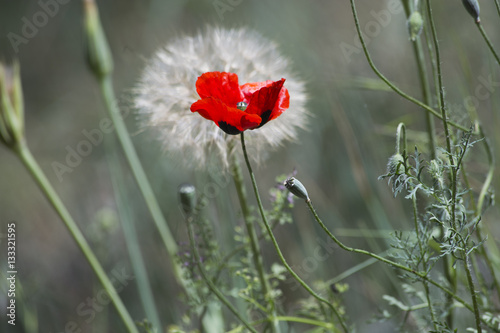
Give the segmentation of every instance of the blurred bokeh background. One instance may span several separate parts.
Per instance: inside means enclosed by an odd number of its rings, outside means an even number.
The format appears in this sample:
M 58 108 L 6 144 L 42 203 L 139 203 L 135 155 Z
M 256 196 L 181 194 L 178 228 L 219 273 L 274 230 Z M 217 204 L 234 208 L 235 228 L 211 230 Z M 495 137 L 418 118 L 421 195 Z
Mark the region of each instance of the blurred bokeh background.
M 378 176 L 384 174 L 388 157 L 394 152 L 396 124 L 404 120 L 408 128 L 410 148 L 416 144 L 428 159 L 423 111 L 386 88 L 373 74 L 357 41 L 349 1 L 314 1 L 282 0 L 269 2 L 216 0 L 107 0 L 98 2 L 102 22 L 112 49 L 115 63 L 114 83 L 123 108 L 147 60 L 156 50 L 176 37 L 197 32 L 209 25 L 224 27 L 248 27 L 277 42 L 283 54 L 292 61 L 294 71 L 307 83 L 308 109 L 312 115 L 308 131 L 302 131 L 296 142 L 280 148 L 255 171 L 264 196 L 275 183 L 275 176 L 297 170 L 323 220 L 348 244 L 380 252 L 387 248 L 391 230 L 410 230 L 412 223 L 411 208 L 402 197 L 394 199 L 386 182 L 377 180 Z M 20 61 L 25 100 L 27 141 L 32 151 L 100 258 L 107 271 L 131 267 L 118 217 L 104 145 L 94 146 L 91 154 L 60 181 L 53 169 L 53 162 L 64 162 L 69 149 L 74 148 L 84 138 L 82 131 L 96 129 L 106 114 L 99 88 L 85 61 L 81 0 L 61 1 L 55 13 L 28 38 L 14 46 L 10 32 L 22 37 L 24 26 L 51 1 L 0 0 L 0 60 L 8 62 L 15 58 Z M 0 329 L 4 332 L 74 332 L 65 326 L 74 321 L 81 332 L 123 332 L 123 327 L 113 307 L 105 305 L 88 324 L 77 308 L 100 290 L 92 271 L 54 211 L 14 154 L 0 146 L 0 232 L 5 238 L 6 224 L 13 221 L 17 224 L 17 259 L 19 290 L 18 325 L 9 327 L 3 314 Z M 468 126 L 467 96 L 476 96 L 477 115 L 497 153 L 500 147 L 499 116 L 500 77 L 498 68 L 472 20 L 459 1 L 434 2 L 436 22 L 442 50 L 446 95 L 453 118 Z M 406 17 L 398 0 L 357 0 L 362 28 L 369 38 L 368 46 L 379 69 L 405 91 L 421 99 L 415 62 L 406 27 Z M 181 322 L 185 309 L 166 254 L 144 202 L 130 173 L 124 172 L 122 181 L 128 189 L 128 203 L 135 225 L 162 322 L 165 326 Z M 177 186 L 183 182 L 190 182 L 201 188 L 210 180 L 210 174 L 178 166 L 154 139 L 154 134 L 140 131 L 135 114 L 126 119 L 132 138 L 170 226 L 178 242 L 186 242 L 186 231 L 177 202 Z M 398 323 L 371 323 L 370 319 L 382 309 L 391 309 L 381 296 L 398 294 L 397 280 L 389 267 L 375 264 L 343 280 L 350 288 L 343 296 L 347 312 L 360 333 L 393 331 Z M 292 266 L 300 267 L 317 246 L 318 238 L 326 239 L 303 204 L 297 204 L 293 211 L 294 223 L 276 228 L 276 236 Z M 231 242 L 234 225 L 241 224 L 234 187 L 230 185 L 210 202 L 216 231 L 223 253 L 235 246 Z M 329 280 L 366 259 L 335 250 L 330 257 L 312 270 L 301 271 L 306 281 Z M 494 44 L 500 47 L 500 19 L 492 1 L 481 1 L 482 21 Z M 477 192 L 487 169 L 487 161 L 482 147 L 477 146 L 470 161 L 471 187 Z M 145 318 L 135 282 L 132 278 L 119 294 L 136 320 Z M 498 240 L 498 210 L 494 207 L 485 213 L 482 220 L 490 229 L 489 242 Z M 296 300 L 304 296 L 302 290 L 284 285 L 285 309 L 297 308 Z M 265 263 L 269 266 L 278 259 L 271 244 L 264 243 Z M 5 273 L 6 245 L 1 238 L 0 260 L 2 281 Z M 0 282 L 0 313 L 4 314 L 6 283 Z M 232 221 L 216 219 L 222 213 L 235 217 Z M 437 121 L 438 136 L 442 138 L 442 128 Z M 500 186 L 496 176 L 493 187 Z M 121 157 L 121 147 L 114 147 Z

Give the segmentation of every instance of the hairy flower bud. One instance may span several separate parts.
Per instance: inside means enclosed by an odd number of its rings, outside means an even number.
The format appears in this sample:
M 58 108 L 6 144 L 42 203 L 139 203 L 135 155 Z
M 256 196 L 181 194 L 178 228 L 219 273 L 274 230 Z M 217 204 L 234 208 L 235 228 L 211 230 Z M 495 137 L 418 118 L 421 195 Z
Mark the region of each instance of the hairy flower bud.
M 480 13 L 480 9 L 479 4 L 477 0 L 462 0 L 464 6 L 471 16 L 475 19 L 476 23 L 479 23 L 480 21 L 480 16 L 479 18 Z
M 401 154 L 397 153 L 396 153 L 389 158 L 387 166 L 387 172 L 392 175 L 399 175 L 403 173 L 404 171 L 404 165 L 405 163 L 404 158 Z
M 420 12 L 416 11 L 414 11 L 410 16 L 408 19 L 407 23 L 411 40 L 414 41 L 417 39 L 421 32 L 423 28 L 424 22 Z
M 432 161 L 431 159 L 428 169 L 430 174 L 434 182 L 434 186 L 439 189 L 443 189 L 444 188 L 444 184 L 443 169 L 442 164 L 439 160 L 433 159 Z
M 307 191 L 304 185 L 298 180 L 293 177 L 289 177 L 284 183 L 285 187 L 293 194 L 298 197 L 307 201 L 310 201 Z

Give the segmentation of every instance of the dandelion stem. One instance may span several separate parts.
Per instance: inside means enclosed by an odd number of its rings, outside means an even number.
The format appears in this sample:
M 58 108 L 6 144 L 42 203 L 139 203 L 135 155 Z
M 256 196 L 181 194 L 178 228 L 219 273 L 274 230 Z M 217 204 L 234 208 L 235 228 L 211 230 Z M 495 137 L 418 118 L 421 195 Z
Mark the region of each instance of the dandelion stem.
M 154 300 L 154 295 L 149 280 L 148 274 L 139 242 L 138 235 L 132 215 L 131 208 L 128 204 L 127 199 L 126 187 L 120 179 L 124 179 L 123 167 L 118 161 L 117 152 L 113 150 L 113 142 L 109 142 L 106 137 L 105 142 L 107 152 L 106 154 L 111 182 L 115 197 L 115 201 L 120 219 L 124 237 L 138 289 L 140 298 L 146 315 L 149 320 L 155 329 L 161 330 L 161 322 Z
M 233 154 L 232 172 L 244 220 L 248 235 L 254 263 L 258 273 L 263 294 L 268 303 L 270 309 L 273 314 L 273 317 L 276 317 L 276 311 L 274 301 L 270 292 L 270 286 L 265 274 L 263 261 L 256 231 L 249 208 L 242 174 L 239 162 L 237 161 L 236 154 Z M 275 332 L 279 332 L 279 322 L 273 319 L 273 329 Z
M 195 258 L 196 264 L 199 270 L 202 277 L 209 288 L 224 305 L 241 321 L 244 326 L 254 333 L 258 332 L 242 317 L 238 311 L 227 299 L 212 281 L 208 276 L 203 267 L 198 250 L 195 243 L 194 238 L 194 233 L 192 225 L 192 217 L 187 217 L 186 220 L 190 245 L 193 251 Z
M 133 320 L 125 307 L 112 283 L 87 242 L 84 236 L 45 175 L 33 156 L 26 143 L 22 141 L 14 148 L 17 154 L 24 165 L 30 173 L 38 185 L 60 217 L 68 230 L 87 260 L 97 276 L 100 282 L 108 294 L 112 302 L 126 327 L 128 332 L 135 333 L 139 332 L 135 325 Z
M 353 13 L 356 29 L 360 39 L 362 47 L 368 62 L 370 66 L 376 75 L 383 81 L 394 91 L 401 96 L 411 102 L 419 106 L 432 114 L 438 118 L 443 119 L 441 114 L 430 106 L 407 94 L 400 89 L 393 83 L 382 74 L 375 65 L 368 50 L 361 30 L 357 12 L 355 5 L 354 0 L 350 0 L 352 12 Z M 467 128 L 455 122 L 449 121 L 450 125 L 467 132 Z
M 175 241 L 164 217 L 154 193 L 140 162 L 124 121 L 121 115 L 115 96 L 111 76 L 106 76 L 99 81 L 101 89 L 109 115 L 116 129 L 117 135 L 138 185 L 152 216 L 166 250 L 170 257 L 174 274 L 178 282 L 187 290 L 186 284 L 182 277 L 182 272 L 175 258 L 178 251 L 177 245 Z
M 260 196 L 255 178 L 248 156 L 245 143 L 244 134 L 242 131 L 241 136 L 241 143 L 244 156 L 245 160 L 250 176 L 254 192 L 258 205 L 261 216 L 268 234 L 282 263 L 295 280 L 312 296 L 321 302 L 325 304 L 330 307 L 337 317 L 344 331 L 349 332 L 348 328 L 341 315 L 338 311 L 333 304 L 332 304 L 326 299 L 322 297 L 309 287 L 309 285 L 302 280 L 293 270 L 287 262 L 282 253 L 276 239 L 268 222 L 264 210 Z

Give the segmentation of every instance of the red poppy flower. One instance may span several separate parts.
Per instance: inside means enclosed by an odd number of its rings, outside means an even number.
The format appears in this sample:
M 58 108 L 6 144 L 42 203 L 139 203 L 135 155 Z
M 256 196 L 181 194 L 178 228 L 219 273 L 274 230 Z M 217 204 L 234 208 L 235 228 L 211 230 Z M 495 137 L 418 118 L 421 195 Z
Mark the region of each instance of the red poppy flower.
M 269 121 L 275 119 L 289 107 L 289 94 L 287 89 L 283 86 L 285 79 L 274 81 L 269 80 L 263 82 L 249 83 L 239 86 L 237 75 L 233 73 L 221 72 L 208 72 L 203 74 L 197 79 L 196 86 L 197 91 L 201 99 L 191 105 L 191 112 L 197 112 L 206 119 L 214 121 L 226 134 L 236 135 L 248 129 L 253 129 L 261 127 Z

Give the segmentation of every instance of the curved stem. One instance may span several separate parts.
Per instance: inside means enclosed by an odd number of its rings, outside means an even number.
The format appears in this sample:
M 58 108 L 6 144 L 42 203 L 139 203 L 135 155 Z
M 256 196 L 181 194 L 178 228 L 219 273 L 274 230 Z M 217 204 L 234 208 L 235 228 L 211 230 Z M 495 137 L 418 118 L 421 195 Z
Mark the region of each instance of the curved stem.
M 407 156 L 407 142 L 406 131 L 406 127 L 404 123 L 399 123 L 397 128 L 396 137 L 396 153 L 400 154 L 405 157 Z M 403 142 L 403 153 L 401 154 L 400 148 L 400 143 L 401 139 Z
M 224 305 L 241 321 L 243 325 L 247 328 L 253 333 L 258 333 L 240 314 L 237 309 L 233 306 L 216 286 L 208 276 L 205 271 L 201 262 L 199 253 L 194 240 L 194 233 L 192 225 L 192 217 L 186 217 L 186 221 L 188 229 L 188 234 L 191 248 L 192 248 L 195 258 L 196 264 L 198 268 L 203 279 L 209 288 Z
M 319 217 L 314 208 L 311 201 L 306 201 L 306 205 L 307 204 L 315 219 L 328 236 L 340 247 L 346 251 L 366 255 L 376 259 L 381 262 L 388 264 L 393 267 L 410 273 L 425 281 L 426 281 L 438 288 L 461 304 L 466 308 L 473 313 L 475 313 L 475 309 L 463 299 L 455 293 L 444 287 L 439 283 L 428 277 L 426 273 L 419 272 L 411 268 L 390 260 L 368 251 L 360 249 L 348 247 L 338 240 L 330 231 L 322 221 Z M 480 318 L 481 321 L 489 327 L 498 332 L 498 329 L 490 323 Z
M 84 236 L 50 183 L 36 161 L 28 147 L 23 140 L 15 149 L 19 157 L 57 213 L 60 217 L 73 238 L 96 274 L 100 282 L 106 291 L 126 327 L 128 332 L 135 333 L 139 332 L 133 320 L 121 300 L 117 292 L 97 258 L 87 242 Z
M 362 47 L 368 62 L 370 66 L 377 76 L 388 85 L 391 89 L 404 98 L 417 105 L 429 112 L 438 118 L 443 119 L 441 114 L 440 114 L 430 106 L 405 93 L 394 84 L 381 73 L 375 65 L 368 51 L 360 26 L 356 8 L 355 5 L 354 0 L 350 0 L 352 12 L 353 13 L 356 29 L 360 39 Z M 467 128 L 455 122 L 449 121 L 450 125 L 462 130 L 467 131 Z
M 321 302 L 325 304 L 330 307 L 337 317 L 341 325 L 345 332 L 349 331 L 345 322 L 341 315 L 335 307 L 327 300 L 319 295 L 306 283 L 296 274 L 287 262 L 282 253 L 275 237 L 265 215 L 264 210 L 253 171 L 249 160 L 246 148 L 244 136 L 244 131 L 241 134 L 241 143 L 244 156 L 245 160 L 250 176 L 255 196 L 258 204 L 259 210 L 267 232 L 282 263 L 295 280 L 312 296 Z

